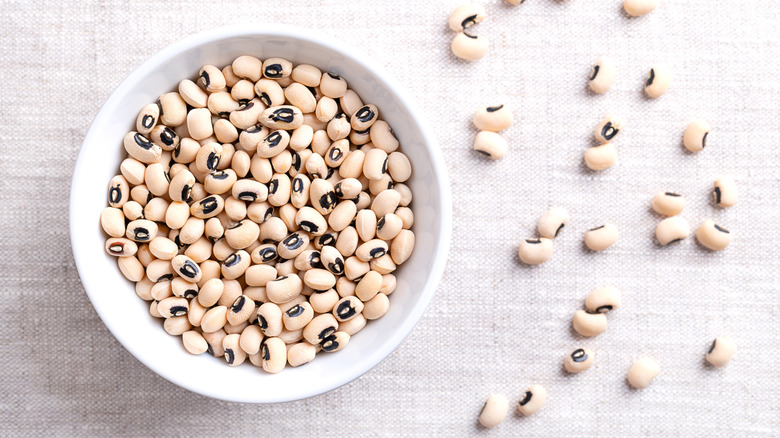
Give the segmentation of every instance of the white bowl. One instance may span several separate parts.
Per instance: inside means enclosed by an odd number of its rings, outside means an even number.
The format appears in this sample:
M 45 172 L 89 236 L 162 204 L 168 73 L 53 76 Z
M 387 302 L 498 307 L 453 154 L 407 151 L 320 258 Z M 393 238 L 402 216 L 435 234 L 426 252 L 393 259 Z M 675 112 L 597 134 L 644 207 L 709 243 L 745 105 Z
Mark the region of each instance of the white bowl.
M 451 230 L 451 199 L 443 156 L 422 115 L 387 75 L 340 42 L 304 29 L 266 25 L 249 29 L 221 28 L 194 35 L 159 52 L 131 73 L 110 96 L 94 120 L 83 143 L 74 172 L 70 201 L 70 230 L 75 261 L 87 294 L 100 317 L 119 342 L 145 365 L 169 381 L 200 394 L 229 401 L 264 403 L 290 401 L 321 394 L 345 384 L 364 374 L 394 351 L 416 324 L 432 299 L 446 262 Z M 114 258 L 104 252 L 105 237 L 99 225 L 99 214 L 106 205 L 108 181 L 119 172 L 118 167 L 125 154 L 121 145 L 124 134 L 133 129 L 138 111 L 161 94 L 175 89 L 181 79 L 194 77 L 203 64 L 223 66 L 244 53 L 262 58 L 283 57 L 296 63 L 308 63 L 343 76 L 365 102 L 377 105 L 381 116 L 391 125 L 413 165 L 413 176 L 408 183 L 414 195 L 414 202 L 416 246 L 412 257 L 396 271 L 397 289 L 390 297 L 391 307 L 383 318 L 371 322 L 353 337 L 346 348 L 336 353 L 320 353 L 312 363 L 271 376 L 250 364 L 229 368 L 221 358 L 191 355 L 184 350 L 180 338 L 165 334 L 160 322 L 149 315 L 148 304 L 135 294 L 134 285 L 121 276 Z

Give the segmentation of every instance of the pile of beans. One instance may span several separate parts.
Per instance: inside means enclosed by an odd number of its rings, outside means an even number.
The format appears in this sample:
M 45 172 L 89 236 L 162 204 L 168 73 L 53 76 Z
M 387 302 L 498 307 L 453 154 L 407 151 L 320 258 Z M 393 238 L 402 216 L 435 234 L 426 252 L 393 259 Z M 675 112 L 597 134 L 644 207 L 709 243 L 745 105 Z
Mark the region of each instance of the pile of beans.
M 389 125 L 381 119 L 378 107 L 364 103 L 341 76 L 304 64 L 295 66 L 286 59 L 240 56 L 223 69 L 209 64 L 200 69 L 196 81 L 182 79 L 177 91 L 166 93 L 140 111 L 135 130 L 125 135 L 123 143 L 128 156 L 120 165 L 120 174 L 111 179 L 107 206 L 101 214 L 101 224 L 108 237 L 105 251 L 116 257 L 123 276 L 134 282 L 137 295 L 150 303 L 150 314 L 164 320 L 163 327 L 170 335 L 181 335 L 185 349 L 192 354 L 211 353 L 235 367 L 246 360 L 270 373 L 311 362 L 318 351 L 333 352 L 345 348 L 351 336 L 389 310 L 389 296 L 396 287 L 395 269 L 409 258 L 414 246 L 412 193 L 405 183 L 413 171 Z

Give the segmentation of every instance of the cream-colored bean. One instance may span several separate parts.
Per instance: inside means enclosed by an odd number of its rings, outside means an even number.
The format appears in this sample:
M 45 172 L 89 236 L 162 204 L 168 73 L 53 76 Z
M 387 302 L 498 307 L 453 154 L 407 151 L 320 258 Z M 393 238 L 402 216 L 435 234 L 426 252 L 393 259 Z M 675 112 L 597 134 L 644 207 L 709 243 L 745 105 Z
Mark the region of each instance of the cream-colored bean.
M 381 217 L 389 213 L 393 213 L 399 205 L 401 196 L 400 193 L 392 189 L 388 189 L 381 192 L 375 197 L 371 205 L 371 209 L 373 210 L 377 217 Z
M 208 102 L 208 94 L 195 83 L 189 79 L 185 79 L 180 82 L 178 86 L 178 92 L 182 99 L 189 105 L 195 108 L 203 108 L 207 106 Z
M 715 223 L 712 219 L 706 219 L 699 227 L 696 232 L 697 241 L 703 246 L 713 251 L 719 251 L 725 249 L 731 242 L 733 238 L 733 234 L 728 230 Z
M 410 230 L 406 230 L 400 229 L 400 219 L 398 219 L 398 224 L 394 227 L 398 229 L 396 234 L 393 238 L 389 248 L 390 254 L 394 263 L 399 265 L 407 261 L 411 255 L 415 244 L 415 234 Z M 389 214 L 383 219 L 395 216 Z M 390 227 L 386 224 L 383 229 Z M 384 237 L 377 235 L 380 239 Z
M 157 236 L 149 242 L 149 248 L 151 252 L 156 258 L 164 260 L 170 260 L 178 254 L 178 247 L 176 243 L 165 237 L 161 236 Z
M 144 267 L 138 259 L 134 256 L 129 256 L 127 257 L 121 257 L 117 259 L 118 266 L 124 277 L 131 281 L 136 282 L 141 281 L 144 277 L 145 272 Z
M 288 150 L 284 150 L 271 158 L 272 167 L 276 173 L 287 173 L 290 169 L 292 165 L 292 153 Z
M 544 263 L 552 257 L 554 248 L 552 240 L 547 238 L 541 237 L 543 238 L 526 239 L 520 242 L 518 249 L 518 255 L 521 261 L 526 264 L 533 265 Z
M 203 219 L 195 217 L 190 217 L 181 228 L 179 235 L 179 239 L 182 244 L 186 244 L 188 245 L 193 243 L 203 236 L 205 227 L 205 223 Z
M 320 85 L 322 73 L 317 67 L 306 64 L 300 64 L 291 71 L 291 76 L 294 81 L 299 82 L 306 86 L 312 87 L 316 87 Z
M 584 155 L 584 160 L 587 167 L 592 170 L 597 171 L 605 170 L 614 165 L 617 159 L 617 148 L 611 143 L 606 143 L 599 146 L 588 148 Z
M 680 214 L 686 205 L 685 199 L 682 195 L 672 192 L 659 192 L 654 195 L 652 202 L 652 208 L 657 213 L 666 216 L 675 216 Z
M 537 226 L 537 229 L 540 235 L 547 238 L 552 239 L 556 237 L 569 221 L 570 217 L 568 210 L 562 207 L 554 207 L 546 211 L 540 219 Z
M 218 92 L 224 89 L 227 85 L 225 76 L 220 69 L 212 65 L 204 65 L 200 70 L 198 74 L 198 83 L 205 88 L 206 91 L 210 93 Z
M 171 280 L 171 285 L 170 283 L 172 294 L 175 296 L 185 298 L 190 300 L 198 296 L 199 290 L 198 285 L 191 283 L 180 277 L 176 277 Z
M 714 184 L 713 195 L 713 200 L 716 205 L 720 207 L 731 207 L 737 202 L 738 194 L 736 183 L 733 177 L 728 175 L 726 176 L 722 176 L 717 179 Z
M 286 365 L 287 361 L 287 351 L 285 343 L 282 339 L 274 337 L 264 339 L 260 349 L 261 363 L 264 370 L 269 373 L 274 374 L 282 371 Z
M 586 370 L 591 367 L 595 359 L 595 353 L 589 349 L 579 348 L 567 355 L 564 361 L 564 368 L 570 373 L 578 373 Z
M 212 244 L 206 237 L 202 237 L 192 244 L 184 251 L 184 255 L 189 257 L 197 263 L 201 263 L 206 260 L 211 256 L 212 250 Z
M 206 311 L 206 312 L 201 320 L 201 324 L 200 326 L 204 333 L 212 333 L 223 328 L 227 322 L 226 316 L 227 314 L 227 306 L 216 306 Z
M 488 131 L 497 132 L 506 129 L 512 125 L 514 118 L 512 111 L 504 105 L 500 105 L 479 107 L 475 112 L 473 116 L 473 124 L 481 131 Z
M 590 229 L 585 233 L 584 240 L 586 246 L 593 251 L 602 251 L 612 246 L 618 240 L 619 236 L 617 227 L 613 224 L 609 223 L 605 223 L 604 225 Z
M 174 92 L 172 92 L 161 95 L 158 99 L 157 103 L 160 108 L 160 115 L 159 122 L 166 126 L 175 127 L 183 124 L 187 117 L 187 112 L 186 103 L 178 93 Z
M 502 158 L 508 150 L 508 143 L 501 135 L 491 131 L 480 131 L 475 137 L 473 146 L 474 150 L 485 156 L 494 160 Z
M 197 282 L 198 287 L 202 289 L 203 285 L 209 280 L 215 278 L 219 278 L 220 272 L 220 265 L 217 261 L 213 260 L 206 260 L 200 264 L 202 275 L 201 280 Z
M 152 221 L 144 219 L 137 219 L 139 220 L 132 221 L 127 224 L 126 237 L 136 242 L 143 242 L 141 243 L 149 242 L 156 237 L 159 229 L 158 224 Z M 116 210 L 121 214 L 121 210 Z M 120 236 L 112 236 L 116 238 Z
M 305 169 L 308 174 L 313 180 L 320 179 L 326 179 L 328 168 L 323 157 L 317 153 L 312 153 L 306 161 L 305 165 Z
M 633 17 L 641 16 L 653 11 L 653 10 L 657 8 L 659 1 L 657 0 L 624 0 L 623 7 L 627 14 Z
M 149 164 L 159 162 L 162 154 L 162 150 L 160 146 L 152 142 L 146 137 L 139 133 L 130 131 L 123 139 L 123 145 L 127 153 L 133 158 L 144 164 Z
M 172 259 L 170 263 L 174 271 L 181 277 L 193 283 L 197 282 L 200 280 L 202 273 L 199 266 L 190 258 L 184 255 L 177 255 Z
M 163 300 L 173 296 L 172 289 L 172 285 L 171 281 L 164 279 L 153 283 L 150 293 L 154 300 L 159 302 Z M 157 312 L 162 318 L 162 315 L 158 307 Z
M 321 76 L 320 87 L 321 92 L 326 96 L 334 99 L 339 98 L 345 95 L 347 91 L 347 84 L 345 80 L 337 74 L 329 72 L 326 72 Z
M 666 65 L 654 65 L 648 74 L 645 84 L 644 90 L 647 95 L 652 98 L 656 98 L 666 93 L 669 87 L 671 78 L 671 70 Z
M 509 403 L 506 397 L 501 394 L 491 394 L 486 401 L 480 413 L 478 420 L 483 427 L 490 428 L 494 427 L 504 421 L 509 409 Z
M 110 238 L 106 240 L 105 246 L 106 252 L 110 255 L 118 257 L 126 257 L 136 255 L 138 247 L 136 243 L 131 240 L 121 237 L 116 238 Z
M 239 345 L 242 350 L 248 354 L 256 354 L 260 349 L 261 344 L 264 338 L 263 334 L 259 326 L 255 325 L 248 325 L 242 332 L 239 339 Z
M 235 249 L 242 249 L 246 248 L 258 239 L 260 235 L 260 227 L 254 222 L 248 219 L 246 219 L 237 223 L 233 226 L 225 230 L 225 238 L 230 246 Z
M 176 149 L 174 149 L 172 156 L 173 160 L 178 163 L 189 164 L 195 160 L 200 149 L 200 144 L 196 141 L 187 137 L 182 137 L 179 144 Z
M 727 365 L 733 357 L 736 348 L 734 340 L 728 337 L 720 336 L 715 338 L 709 348 L 705 356 L 707 361 L 714 367 L 723 367 Z
M 237 150 L 233 156 L 231 163 L 231 170 L 232 168 L 240 179 L 246 177 L 250 170 L 251 158 L 247 152 L 242 150 Z
M 267 108 L 263 111 L 258 120 L 261 124 L 271 129 L 293 130 L 303 125 L 303 115 L 300 109 L 291 105 L 281 105 Z
M 199 355 L 206 352 L 208 348 L 208 344 L 201 334 L 198 332 L 193 330 L 189 330 L 182 334 L 182 340 L 185 350 L 194 355 Z
M 607 115 L 597 126 L 594 131 L 594 135 L 597 141 L 602 144 L 605 144 L 613 140 L 621 130 L 624 124 L 623 120 L 613 115 Z
M 106 234 L 112 237 L 124 237 L 126 233 L 125 218 L 122 209 L 110 207 L 107 207 L 102 210 L 100 219 L 102 227 Z
M 229 117 L 230 123 L 239 129 L 246 129 L 253 126 L 257 123 L 260 116 L 265 112 L 266 108 L 264 104 L 259 99 L 255 98 L 248 102 L 239 106 L 230 113 Z
M 607 319 L 605 314 L 601 313 L 589 313 L 583 310 L 577 310 L 573 316 L 572 323 L 574 330 L 581 335 L 587 337 L 597 336 L 605 331 L 607 326 Z
M 164 321 L 163 326 L 164 330 L 169 334 L 173 336 L 179 336 L 188 331 L 192 329 L 192 327 L 188 320 L 186 316 L 181 316 L 177 317 L 173 317 L 169 318 Z
M 613 286 L 601 287 L 590 292 L 585 301 L 585 306 L 589 313 L 605 313 L 620 307 L 622 299 L 620 290 Z
M 163 198 L 156 197 L 150 200 L 144 208 L 143 211 L 143 215 L 145 219 L 156 222 L 164 222 L 167 211 L 169 207 L 169 202 Z
M 136 122 L 136 130 L 141 134 L 145 135 L 149 134 L 158 122 L 159 116 L 160 115 L 159 106 L 155 103 L 151 103 L 142 108 L 137 117 Z
M 329 138 L 333 141 L 346 138 L 348 137 L 350 133 L 352 128 L 349 120 L 345 114 L 337 114 L 328 122 L 326 131 Z
M 335 331 L 335 333 L 329 336 L 323 340 L 320 344 L 322 351 L 327 352 L 334 352 L 339 351 L 345 347 L 348 343 L 350 339 L 350 335 L 344 332 Z
M 518 411 L 525 416 L 529 416 L 534 414 L 540 410 L 547 400 L 547 391 L 542 385 L 536 384 L 530 387 L 525 393 L 523 397 L 518 404 Z
M 339 168 L 339 175 L 343 178 L 358 178 L 362 176 L 362 172 L 365 159 L 365 153 L 361 150 L 354 150 L 344 160 Z
M 180 139 L 174 130 L 164 125 L 158 125 L 153 129 L 149 135 L 150 140 L 161 147 L 165 151 L 173 151 L 178 146 Z
M 213 126 L 211 122 L 211 112 L 205 108 L 193 108 L 187 115 L 187 127 L 192 138 L 196 140 L 201 140 L 210 137 L 213 133 Z
M 665 245 L 677 242 L 686 238 L 690 233 L 690 229 L 687 220 L 678 216 L 672 216 L 674 217 L 669 217 L 659 222 L 656 228 L 656 238 L 661 245 Z
M 395 136 L 393 131 L 387 122 L 378 119 L 371 127 L 369 131 L 370 140 L 375 147 L 383 150 L 389 154 L 397 150 L 399 143 Z
M 219 143 L 213 142 L 209 142 L 200 147 L 195 158 L 195 166 L 197 170 L 206 174 L 216 171 L 222 158 L 223 148 Z M 197 179 L 197 174 L 195 174 L 195 175 Z
M 145 175 L 146 166 L 142 163 L 134 158 L 129 157 L 124 159 L 120 165 L 120 171 L 122 175 L 128 183 L 135 186 L 136 185 L 143 184 Z M 128 190 L 128 197 L 129 195 L 129 188 Z
M 457 34 L 453 39 L 451 45 L 451 50 L 454 55 L 464 60 L 471 61 L 475 61 L 484 57 L 487 53 L 489 46 L 489 42 L 487 38 L 483 36 L 472 35 L 464 31 Z
M 358 314 L 353 318 L 347 321 L 341 322 L 338 326 L 337 331 L 345 332 L 351 336 L 357 333 L 364 328 L 367 322 L 366 318 L 362 314 Z
M 270 217 L 261 225 L 260 242 L 279 242 L 288 236 L 289 232 L 283 221 L 277 217 Z
M 216 357 L 220 357 L 224 356 L 224 352 L 222 344 L 223 339 L 227 335 L 224 330 L 220 329 L 216 331 L 209 333 L 203 331 L 202 335 L 209 345 L 207 352 Z
M 297 367 L 311 362 L 316 357 L 316 347 L 306 342 L 301 342 L 292 345 L 287 351 L 287 360 L 290 366 Z
M 590 88 L 594 93 L 601 94 L 606 93 L 609 89 L 614 81 L 616 70 L 615 62 L 611 57 L 605 56 L 601 56 L 593 66 L 591 75 L 588 84 Z
M 275 280 L 271 281 L 266 284 L 266 292 L 269 299 L 271 301 L 278 304 L 288 302 L 300 294 L 303 286 L 303 282 L 298 275 L 286 275 Z
M 661 369 L 660 364 L 654 359 L 647 357 L 643 357 L 636 361 L 629 370 L 628 375 L 628 383 L 633 387 L 637 389 L 642 389 L 648 386 L 656 376 L 660 373 Z
M 330 271 L 323 269 L 316 268 L 314 269 L 307 270 L 304 276 L 304 283 L 316 291 L 325 291 L 335 286 L 336 280 L 335 276 Z
M 683 144 L 685 148 L 691 152 L 699 152 L 705 148 L 707 136 L 711 129 L 711 127 L 708 121 L 702 119 L 698 119 L 690 122 L 686 127 L 683 138 Z
M 148 247 L 148 244 L 142 244 L 138 245 L 138 249 L 136 255 L 136 256 L 145 268 L 147 266 L 156 258 L 151 254 L 151 252 Z
M 267 201 L 272 205 L 278 207 L 286 204 L 290 201 L 291 191 L 291 179 L 285 174 L 277 174 L 279 173 L 273 175 L 273 176 L 268 184 L 268 196 Z
M 145 276 L 143 279 L 135 284 L 135 291 L 138 297 L 145 301 L 149 301 L 154 299 L 151 294 L 151 289 L 156 284 L 147 278 Z
M 233 73 L 238 77 L 247 79 L 252 82 L 257 82 L 262 76 L 262 67 L 263 65 L 262 61 L 255 57 L 247 55 L 243 55 L 236 58 L 231 65 Z
M 350 118 L 350 124 L 352 129 L 358 131 L 363 131 L 369 129 L 378 118 L 379 114 L 378 108 L 374 105 L 370 104 L 366 104 L 355 112 Z
M 368 320 L 373 320 L 378 319 L 385 315 L 389 309 L 389 300 L 386 295 L 382 293 L 378 293 L 372 298 L 364 303 L 363 316 Z
M 190 206 L 185 202 L 174 201 L 170 203 L 165 213 L 165 222 L 168 227 L 172 229 L 180 229 L 185 225 L 190 216 Z

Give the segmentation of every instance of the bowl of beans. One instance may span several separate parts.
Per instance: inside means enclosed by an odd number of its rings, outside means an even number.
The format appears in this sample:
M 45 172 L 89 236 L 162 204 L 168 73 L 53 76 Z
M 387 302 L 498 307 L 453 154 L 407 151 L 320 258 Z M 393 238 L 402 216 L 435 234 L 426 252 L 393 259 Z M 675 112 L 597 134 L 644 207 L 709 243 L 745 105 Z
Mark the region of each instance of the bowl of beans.
M 159 52 L 131 73 L 105 102 L 88 131 L 74 171 L 70 201 L 70 232 L 76 264 L 89 299 L 112 334 L 140 361 L 167 380 L 200 394 L 230 401 L 264 403 L 290 401 L 321 394 L 356 379 L 392 353 L 415 326 L 433 297 L 446 261 L 451 229 L 451 200 L 443 156 L 420 112 L 387 75 L 338 41 L 310 31 L 287 26 L 263 26 L 249 29 L 221 28 L 194 35 Z

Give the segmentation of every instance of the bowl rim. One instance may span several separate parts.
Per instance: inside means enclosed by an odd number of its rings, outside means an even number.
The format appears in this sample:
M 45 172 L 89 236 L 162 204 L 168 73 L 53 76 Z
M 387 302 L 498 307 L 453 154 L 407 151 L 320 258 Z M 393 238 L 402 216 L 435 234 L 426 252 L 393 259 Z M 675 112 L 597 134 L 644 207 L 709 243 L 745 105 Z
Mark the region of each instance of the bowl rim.
M 263 25 L 241 26 L 240 30 L 233 26 L 223 26 L 195 33 L 169 45 L 152 56 L 132 71 L 113 91 L 101 106 L 84 137 L 73 171 L 69 196 L 69 226 L 72 253 L 81 282 L 93 308 L 111 333 L 119 342 L 133 356 L 156 374 L 176 385 L 193 392 L 210 397 L 227 401 L 258 403 L 278 403 L 305 399 L 331 391 L 359 378 L 392 354 L 408 336 L 418 323 L 435 295 L 447 262 L 452 230 L 452 209 L 451 190 L 444 156 L 423 114 L 394 79 L 389 76 L 383 68 L 373 63 L 359 50 L 321 32 L 290 25 Z M 143 353 L 141 348 L 129 340 L 129 334 L 124 332 L 105 316 L 93 298 L 98 292 L 91 278 L 87 264 L 87 248 L 83 247 L 75 237 L 78 231 L 74 206 L 76 196 L 74 189 L 82 178 L 86 177 L 85 172 L 77 171 L 84 166 L 86 152 L 85 145 L 94 141 L 98 127 L 105 123 L 116 104 L 117 96 L 126 92 L 157 67 L 176 54 L 201 45 L 230 38 L 255 36 L 288 38 L 324 46 L 361 65 L 372 73 L 390 92 L 394 94 L 417 123 L 424 143 L 432 159 L 431 166 L 440 189 L 440 228 L 441 236 L 434 249 L 435 259 L 417 305 L 410 309 L 411 317 L 393 333 L 383 352 L 373 356 L 345 378 L 330 381 L 302 397 L 286 397 L 282 394 L 263 400 L 250 399 L 212 392 L 179 378 L 171 367 L 161 367 Z

